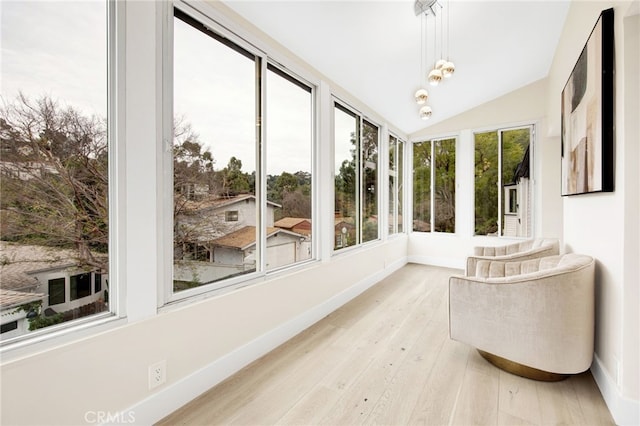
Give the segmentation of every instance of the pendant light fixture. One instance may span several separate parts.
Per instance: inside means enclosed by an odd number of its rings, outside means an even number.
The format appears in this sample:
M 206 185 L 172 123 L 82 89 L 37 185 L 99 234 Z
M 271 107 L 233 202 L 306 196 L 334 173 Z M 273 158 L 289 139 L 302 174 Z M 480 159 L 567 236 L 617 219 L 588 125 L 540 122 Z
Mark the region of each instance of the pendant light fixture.
M 455 71 L 455 65 L 449 60 L 449 36 L 450 32 L 449 9 L 449 0 L 447 0 L 446 35 L 446 56 L 444 53 L 444 30 L 445 24 L 443 10 L 445 9 L 439 2 L 439 0 L 415 0 L 414 5 L 414 11 L 415 15 L 420 17 L 421 21 L 421 69 L 420 71 L 421 79 L 426 77 L 426 82 L 432 86 L 437 86 L 446 79 L 449 79 Z M 430 118 L 433 112 L 431 107 L 427 103 L 429 96 L 427 90 L 423 87 L 422 84 L 414 94 L 415 102 L 420 106 L 419 113 L 420 118 L 425 120 Z M 429 62 L 429 46 L 427 42 L 428 38 L 428 23 L 430 18 L 429 14 L 433 16 L 433 58 L 434 62 Z M 424 63 L 434 63 L 433 69 L 427 73 L 424 72 Z

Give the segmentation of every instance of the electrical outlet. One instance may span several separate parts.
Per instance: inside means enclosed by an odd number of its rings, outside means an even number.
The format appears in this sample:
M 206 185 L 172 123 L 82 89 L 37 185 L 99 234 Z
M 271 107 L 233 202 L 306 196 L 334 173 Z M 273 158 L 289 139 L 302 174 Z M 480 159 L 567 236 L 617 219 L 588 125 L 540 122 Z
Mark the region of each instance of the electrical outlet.
M 149 389 L 152 389 L 166 382 L 166 361 L 162 360 L 149 366 L 148 369 L 148 377 Z

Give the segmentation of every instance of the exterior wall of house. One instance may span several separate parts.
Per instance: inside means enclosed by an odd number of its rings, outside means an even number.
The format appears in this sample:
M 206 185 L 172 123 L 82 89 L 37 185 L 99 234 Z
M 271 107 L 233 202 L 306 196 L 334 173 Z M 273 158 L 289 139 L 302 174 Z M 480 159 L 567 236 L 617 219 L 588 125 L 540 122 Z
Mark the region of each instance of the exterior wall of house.
M 256 226 L 256 203 L 254 198 L 247 198 L 215 209 L 214 213 L 222 223 L 228 226 L 230 230 L 238 229 L 244 226 Z M 273 226 L 274 222 L 274 207 L 268 203 L 266 219 L 267 226 Z M 234 212 L 238 211 L 238 220 L 236 221 L 229 222 L 225 220 L 225 212 Z
M 108 278 L 108 274 L 100 275 L 100 278 L 94 274 L 90 272 L 91 276 L 91 294 L 88 296 L 71 300 L 71 277 L 86 272 L 81 270 L 67 269 L 63 270 L 55 270 L 36 273 L 32 274 L 39 282 L 36 292 L 49 295 L 49 280 L 64 278 L 65 282 L 65 302 L 50 306 L 48 296 L 43 299 L 42 309 L 52 308 L 59 313 L 78 308 L 82 306 L 103 299 L 104 301 L 104 293 Z M 96 293 L 95 279 L 101 279 L 101 290 Z
M 273 269 L 278 267 L 292 264 L 298 261 L 306 260 L 310 258 L 310 242 L 301 241 L 301 237 L 281 232 L 276 235 L 267 239 L 267 269 Z
M 16 329 L 2 333 L 2 339 L 7 339 L 23 335 L 29 331 L 29 323 L 26 317 L 27 313 L 23 311 L 19 311 L 15 308 L 11 308 L 0 312 L 0 324 L 4 326 L 11 323 L 15 321 Z
M 242 265 L 244 261 L 245 253 L 241 250 L 233 248 L 225 247 L 215 246 L 213 250 L 214 250 L 214 264 L 229 265 Z

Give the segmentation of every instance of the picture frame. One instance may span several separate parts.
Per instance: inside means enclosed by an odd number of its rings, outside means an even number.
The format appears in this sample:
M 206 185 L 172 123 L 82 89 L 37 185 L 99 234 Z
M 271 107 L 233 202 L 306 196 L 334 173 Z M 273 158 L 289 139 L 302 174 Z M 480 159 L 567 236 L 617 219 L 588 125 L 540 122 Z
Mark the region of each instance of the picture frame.
M 602 11 L 563 89 L 561 99 L 561 164 L 562 196 L 567 196 L 598 192 L 614 192 L 614 12 L 612 8 Z

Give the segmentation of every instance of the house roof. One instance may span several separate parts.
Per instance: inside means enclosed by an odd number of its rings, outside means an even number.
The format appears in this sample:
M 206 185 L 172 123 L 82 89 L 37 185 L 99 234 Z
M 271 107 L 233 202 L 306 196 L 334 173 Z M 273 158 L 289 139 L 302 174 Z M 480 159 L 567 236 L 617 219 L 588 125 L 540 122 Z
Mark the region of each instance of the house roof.
M 282 228 L 290 229 L 293 228 L 303 222 L 306 222 L 311 223 L 311 219 L 305 218 L 285 217 L 275 222 L 274 226 Z
M 46 294 L 40 293 L 31 293 L 19 291 L 7 290 L 0 287 L 0 309 L 7 309 L 19 306 L 28 303 L 34 302 L 42 299 L 46 297 Z
M 24 291 L 34 290 L 38 284 L 37 280 L 29 274 L 45 271 L 51 269 L 56 269 L 70 267 L 78 264 L 78 256 L 76 250 L 62 249 L 58 248 L 33 245 L 23 245 L 0 241 L 0 286 L 3 290 Z
M 241 249 L 243 250 L 255 244 L 256 238 L 256 226 L 246 226 L 236 231 L 230 233 L 213 241 L 213 245 L 220 246 Z M 270 236 L 277 233 L 278 229 L 274 227 L 267 227 L 267 235 Z
M 256 198 L 255 195 L 249 194 L 243 194 L 241 195 L 226 197 L 219 197 L 215 196 L 206 197 L 202 200 L 194 201 L 196 200 L 189 200 L 185 202 L 185 208 L 190 211 L 212 209 L 218 209 L 236 204 L 246 200 L 250 200 L 254 202 Z M 281 207 L 281 205 L 267 200 L 267 205 L 277 208 Z
M 213 241 L 213 245 L 218 246 L 240 249 L 241 250 L 245 250 L 254 245 L 256 241 L 256 226 L 246 226 L 236 231 L 230 233 Z M 304 237 L 306 235 L 274 227 L 267 227 L 267 239 L 281 233 L 298 237 Z

